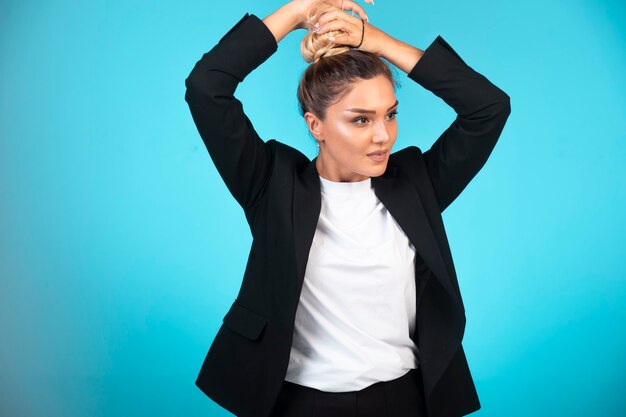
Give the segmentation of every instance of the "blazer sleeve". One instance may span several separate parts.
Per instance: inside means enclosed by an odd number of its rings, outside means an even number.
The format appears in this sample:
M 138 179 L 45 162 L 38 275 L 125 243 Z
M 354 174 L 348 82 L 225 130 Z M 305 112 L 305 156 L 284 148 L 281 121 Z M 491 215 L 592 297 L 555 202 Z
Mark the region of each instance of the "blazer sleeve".
M 438 36 L 427 49 L 407 76 L 442 99 L 458 114 L 452 123 L 423 155 L 427 170 L 437 198 L 441 213 L 453 202 L 483 166 L 491 153 L 502 131 L 510 112 L 510 97 L 479 73 L 470 68 L 442 37 Z
M 210 51 L 206 52 L 196 64 L 185 81 L 186 88 L 185 99 L 189 106 L 194 122 L 216 168 L 232 195 L 244 209 L 250 208 L 262 195 L 271 172 L 273 153 L 271 144 L 261 139 L 243 110 L 242 104 L 234 95 L 235 90 L 248 74 L 271 56 L 278 48 L 277 42 L 270 30 L 256 15 L 246 13 L 219 41 Z

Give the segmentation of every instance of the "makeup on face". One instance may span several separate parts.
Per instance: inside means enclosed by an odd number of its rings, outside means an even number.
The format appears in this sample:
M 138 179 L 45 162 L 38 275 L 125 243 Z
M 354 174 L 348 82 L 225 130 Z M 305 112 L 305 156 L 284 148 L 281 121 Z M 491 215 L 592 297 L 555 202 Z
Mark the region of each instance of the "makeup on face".
M 320 151 L 320 164 L 327 178 L 345 180 L 349 178 L 361 178 L 381 175 L 384 171 L 397 135 L 398 128 L 395 117 L 399 103 L 396 97 L 392 86 L 386 78 L 380 76 L 372 79 L 359 81 L 342 99 L 328 108 L 327 117 L 319 134 L 324 140 L 324 146 Z

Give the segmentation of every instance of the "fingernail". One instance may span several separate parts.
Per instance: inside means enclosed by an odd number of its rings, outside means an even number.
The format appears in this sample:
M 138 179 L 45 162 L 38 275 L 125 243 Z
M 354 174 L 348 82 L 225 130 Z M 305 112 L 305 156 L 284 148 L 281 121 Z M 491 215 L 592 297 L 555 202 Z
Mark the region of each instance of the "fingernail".
M 335 37 L 331 35 L 327 38 L 330 39 L 328 40 L 335 41 Z

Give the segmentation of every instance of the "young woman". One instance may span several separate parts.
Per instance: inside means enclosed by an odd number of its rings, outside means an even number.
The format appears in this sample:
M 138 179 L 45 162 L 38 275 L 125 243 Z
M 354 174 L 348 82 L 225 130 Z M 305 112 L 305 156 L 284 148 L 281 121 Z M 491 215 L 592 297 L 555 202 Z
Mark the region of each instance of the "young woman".
M 364 8 L 349 0 L 292 0 L 262 20 L 247 12 L 194 67 L 186 82 L 186 99 L 199 132 L 222 179 L 244 211 L 253 239 L 240 291 L 227 312 L 204 361 L 195 384 L 223 408 L 241 417 L 332 416 L 413 416 L 446 417 L 461 416 L 481 408 L 461 342 L 465 326 L 465 312 L 441 215 L 485 164 L 499 138 L 510 112 L 509 96 L 466 64 L 440 35 L 424 51 L 394 38 L 369 23 Z M 275 139 L 261 140 L 233 92 L 246 76 L 271 56 L 287 33 L 306 28 L 300 51 L 310 64 L 302 76 L 297 94 L 302 115 L 320 151 L 312 161 L 297 150 Z M 392 151 L 398 132 L 396 83 L 384 58 L 406 73 L 408 77 L 441 98 L 456 111 L 457 117 L 426 152 L 415 146 Z

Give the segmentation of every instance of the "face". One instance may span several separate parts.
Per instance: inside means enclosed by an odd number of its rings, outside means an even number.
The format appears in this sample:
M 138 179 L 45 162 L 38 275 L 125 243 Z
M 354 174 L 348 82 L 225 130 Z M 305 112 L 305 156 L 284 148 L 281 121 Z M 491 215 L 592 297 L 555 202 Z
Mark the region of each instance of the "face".
M 391 82 L 385 77 L 381 75 L 369 80 L 360 80 L 355 82 L 351 91 L 327 109 L 326 119 L 322 121 L 308 111 L 304 116 L 310 130 L 319 143 L 319 153 L 316 164 L 319 175 L 328 180 L 340 182 L 362 181 L 370 177 L 380 176 L 385 172 L 391 149 L 397 137 L 398 127 L 395 115 L 398 104 Z M 381 158 L 367 155 L 378 151 L 385 151 Z

